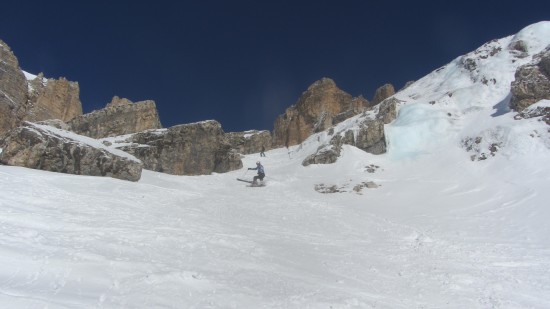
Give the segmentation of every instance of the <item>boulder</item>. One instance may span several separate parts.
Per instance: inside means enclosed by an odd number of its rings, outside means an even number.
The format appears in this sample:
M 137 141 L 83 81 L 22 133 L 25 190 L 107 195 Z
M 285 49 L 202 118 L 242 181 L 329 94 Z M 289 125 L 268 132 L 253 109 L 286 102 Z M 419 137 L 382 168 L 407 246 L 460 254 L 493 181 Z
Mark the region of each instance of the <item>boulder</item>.
M 302 165 L 307 166 L 313 164 L 331 164 L 337 161 L 337 159 L 340 155 L 340 150 L 342 149 L 337 149 L 333 147 L 320 147 L 314 154 L 310 155 L 303 160 Z
M 28 87 L 26 78 L 21 70 L 17 59 L 7 44 L 0 40 L 0 136 L 19 125 L 27 113 L 27 95 Z
M 543 100 L 524 109 L 515 116 L 516 120 L 522 119 L 526 119 L 540 117 L 540 120 L 545 122 L 546 124 L 550 125 L 550 100 Z
M 377 105 L 375 112 L 376 116 L 373 119 L 366 117 L 361 124 L 353 143 L 350 144 L 369 153 L 376 154 L 382 154 L 386 152 L 387 148 L 385 137 L 384 126 L 385 124 L 389 124 L 397 118 L 397 106 L 401 101 L 391 96 L 390 98 L 386 99 Z
M 114 99 L 107 107 L 75 118 L 67 123 L 72 131 L 78 134 L 98 139 L 107 137 L 116 136 L 140 132 L 152 129 L 157 129 L 162 128 L 155 102 L 150 100 L 127 104 L 123 104 L 127 101 Z
M 242 168 L 242 162 L 239 154 L 232 150 L 219 123 L 213 120 L 196 123 L 179 125 L 167 129 L 151 130 L 131 135 L 124 142 L 128 144 L 119 148 L 139 158 L 144 164 L 145 169 L 176 175 L 204 175 L 214 172 L 221 173 Z
M 288 108 L 285 113 L 277 118 L 274 125 L 274 145 L 279 146 L 292 146 L 300 143 L 312 134 L 326 130 L 345 118 L 340 115 L 352 116 L 361 113 L 368 105 L 368 101 L 361 97 L 354 99 L 351 95 L 343 91 L 337 87 L 334 81 L 328 78 L 324 78 L 312 84 L 301 96 L 296 104 Z
M 377 106 L 376 115 L 375 119 L 382 121 L 384 124 L 388 124 L 395 120 L 397 117 L 397 107 L 402 101 L 399 100 L 394 97 L 392 97 L 385 100 L 380 104 Z
M 384 128 L 384 123 L 379 120 L 373 120 L 369 121 L 366 121 L 362 123 L 353 144 L 352 145 L 369 153 L 376 154 L 382 154 L 386 152 L 387 148 L 385 139 Z
M 238 132 L 234 132 L 226 133 L 226 137 L 231 146 L 231 148 L 241 154 L 247 154 L 258 153 L 262 151 L 262 147 L 264 147 L 266 151 L 272 149 L 272 137 L 270 131 L 263 131 L 251 130 L 253 131 Z
M 70 174 L 96 176 L 107 176 L 119 179 L 137 181 L 141 178 L 142 163 L 134 157 L 120 151 L 108 149 L 98 141 L 77 135 L 73 133 L 44 125 L 27 122 L 23 122 L 22 126 L 16 128 L 8 132 L 0 141 L 0 148 L 3 150 L 0 155 L 0 161 L 4 164 Z
M 353 144 L 353 131 L 349 131 L 343 136 L 338 134 L 333 137 L 328 145 L 323 145 L 319 146 L 315 153 L 311 154 L 302 161 L 302 166 L 307 166 L 313 164 L 331 164 L 336 162 L 341 153 L 343 143 L 344 144 Z
M 520 112 L 531 105 L 545 99 L 550 99 L 550 46 L 546 50 L 534 57 L 534 62 L 521 66 L 516 70 L 515 79 L 511 85 L 511 89 L 512 97 L 510 103 L 511 107 L 517 111 Z

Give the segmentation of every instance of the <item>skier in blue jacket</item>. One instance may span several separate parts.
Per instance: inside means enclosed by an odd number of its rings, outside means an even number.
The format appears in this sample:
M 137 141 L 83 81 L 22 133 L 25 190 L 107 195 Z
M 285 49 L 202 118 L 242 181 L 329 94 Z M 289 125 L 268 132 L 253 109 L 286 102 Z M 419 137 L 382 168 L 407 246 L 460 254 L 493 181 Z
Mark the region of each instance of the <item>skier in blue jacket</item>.
M 254 168 L 248 168 L 248 170 L 257 170 L 257 176 L 254 176 L 253 180 L 253 184 L 255 185 L 257 184 L 257 180 L 263 181 L 263 180 L 265 176 L 264 168 L 259 161 L 256 162 L 256 167 Z

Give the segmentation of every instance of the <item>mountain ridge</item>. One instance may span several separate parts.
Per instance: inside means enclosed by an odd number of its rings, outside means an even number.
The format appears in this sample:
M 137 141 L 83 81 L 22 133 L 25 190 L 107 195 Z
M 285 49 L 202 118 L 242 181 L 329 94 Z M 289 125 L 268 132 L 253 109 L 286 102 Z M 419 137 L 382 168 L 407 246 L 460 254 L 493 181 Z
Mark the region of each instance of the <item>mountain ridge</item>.
M 344 144 L 352 145 L 370 153 L 381 154 L 389 150 L 402 156 L 433 151 L 452 138 L 452 145 L 460 144 L 469 151 L 474 151 L 473 159 L 486 159 L 488 155 L 493 156 L 504 142 L 487 136 L 497 134 L 490 128 L 485 132 L 466 132 L 471 123 L 475 124 L 486 116 L 499 116 L 510 112 L 510 105 L 514 105 L 519 87 L 510 88 L 519 68 L 532 62 L 550 43 L 546 37 L 550 36 L 549 22 L 541 22 L 529 26 L 514 35 L 486 43 L 474 51 L 459 57 L 396 93 L 390 85 L 381 87 L 375 96 L 372 107 L 364 98 L 354 98 L 337 87 L 334 81 L 324 78 L 310 86 L 303 94 L 295 105 L 288 108 L 286 114 L 279 116 L 276 120 L 271 142 L 265 140 L 264 134 L 251 149 L 279 147 L 283 144 L 287 146 L 304 143 L 313 135 L 318 142 L 317 148 L 303 164 L 332 163 L 336 161 Z M 160 128 L 154 101 L 145 101 L 153 107 L 147 109 L 147 115 L 130 114 L 124 115 L 126 106 L 142 106 L 138 104 L 121 104 L 103 109 L 123 112 L 104 120 L 117 126 L 126 122 L 139 123 L 147 116 L 154 121 L 148 121 L 145 128 Z M 233 143 L 233 149 L 242 148 L 250 134 L 243 133 L 234 138 L 228 135 L 227 139 Z M 101 117 L 92 123 L 84 122 L 79 129 L 82 135 L 90 135 L 84 131 L 90 129 L 100 129 Z M 541 96 L 530 100 L 531 104 L 549 97 L 543 87 Z M 131 128 L 109 128 L 113 132 L 134 133 Z M 96 112 L 76 118 L 88 119 L 90 115 L 104 115 Z M 506 133 L 499 139 L 507 139 Z M 355 114 L 359 116 L 344 119 Z M 491 121 L 484 121 L 488 127 Z M 537 86 L 529 85 L 528 90 Z

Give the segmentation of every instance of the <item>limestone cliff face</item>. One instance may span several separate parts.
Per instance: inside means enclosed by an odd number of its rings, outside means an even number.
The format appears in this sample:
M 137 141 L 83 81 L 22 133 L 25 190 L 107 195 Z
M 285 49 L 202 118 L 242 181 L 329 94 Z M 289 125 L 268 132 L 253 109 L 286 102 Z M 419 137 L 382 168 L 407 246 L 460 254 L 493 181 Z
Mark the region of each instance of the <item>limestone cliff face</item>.
M 323 78 L 310 86 L 302 95 L 299 99 L 296 104 L 287 109 L 286 112 L 275 120 L 273 137 L 275 146 L 290 146 L 298 144 L 314 133 L 324 131 L 340 121 L 357 114 L 363 111 L 368 105 L 368 101 L 361 97 L 355 99 L 349 94 L 343 91 L 337 87 L 334 81 L 328 78 Z
M 176 175 L 203 175 L 215 172 L 221 173 L 242 168 L 242 163 L 238 154 L 232 150 L 219 123 L 213 120 L 190 124 L 179 125 L 166 129 L 152 130 L 131 135 L 125 142 L 132 145 L 119 148 L 133 155 L 142 161 L 145 169 Z
M 270 131 L 260 131 L 254 130 L 252 131 L 238 132 L 234 132 L 226 133 L 226 137 L 232 148 L 241 154 L 248 154 L 257 153 L 261 152 L 263 146 L 265 149 L 265 151 L 272 149 L 272 137 Z
M 29 101 L 30 107 L 24 120 L 36 122 L 39 121 L 53 119 L 58 119 L 66 122 L 78 116 L 82 115 L 82 106 L 79 95 L 79 83 L 66 80 L 65 78 L 55 79 L 45 79 L 41 73 L 34 80 L 29 81 Z
M 511 85 L 512 98 L 511 99 L 511 107 L 520 112 L 529 106 L 543 99 L 550 99 L 550 45 L 541 53 L 535 56 L 533 63 L 522 66 L 518 68 L 515 74 L 515 79 Z
M 159 118 L 155 102 L 150 100 L 133 103 L 127 99 L 121 100 L 117 97 L 105 108 L 79 116 L 68 122 L 69 126 L 73 132 L 93 138 L 100 138 L 123 135 L 133 133 L 140 132 L 151 129 L 158 129 L 162 127 Z
M 63 121 L 67 121 L 82 114 L 82 106 L 79 97 L 79 87 L 78 83 L 69 81 L 64 78 L 56 79 L 45 79 L 42 73 L 32 80 L 28 81 L 20 67 L 17 59 L 6 43 L 0 41 L 0 134 L 18 126 L 24 121 L 39 121 L 53 119 L 59 119 Z
M 19 66 L 17 59 L 7 44 L 0 40 L 0 135 L 19 125 L 25 116 L 27 109 L 27 82 L 25 77 Z

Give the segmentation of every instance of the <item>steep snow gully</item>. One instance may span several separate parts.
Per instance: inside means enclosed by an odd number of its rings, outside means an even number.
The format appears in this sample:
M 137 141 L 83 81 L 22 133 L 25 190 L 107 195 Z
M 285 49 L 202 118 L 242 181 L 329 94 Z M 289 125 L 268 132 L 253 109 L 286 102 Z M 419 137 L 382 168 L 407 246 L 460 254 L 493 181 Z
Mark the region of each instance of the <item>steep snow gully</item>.
M 7 308 L 550 308 L 550 210 L 548 206 L 550 177 L 550 142 L 548 126 L 537 118 L 514 120 L 514 112 L 497 107 L 508 96 L 516 67 L 550 44 L 550 23 L 544 22 L 527 27 L 517 35 L 491 42 L 437 70 L 395 95 L 401 102 L 397 121 L 385 127 L 390 152 L 376 156 L 346 145 L 336 164 L 302 166 L 300 162 L 324 143 L 326 134 L 314 135 L 300 146 L 270 150 L 263 159 L 257 154 L 245 156 L 243 170 L 205 176 L 177 176 L 145 171 L 138 183 L 106 178 L 67 175 L 7 166 L 0 166 L 0 307 Z M 249 188 L 235 178 L 251 178 L 254 172 L 245 170 L 261 158 L 266 170 L 267 187 Z M 518 59 L 506 46 L 520 38 L 528 43 L 529 55 Z M 464 139 L 483 137 L 475 150 L 464 146 Z M 334 187 L 336 193 L 317 193 L 318 187 Z M 477 65 L 474 71 L 463 66 L 467 58 Z M 352 127 L 362 114 L 341 125 Z M 488 152 L 486 147 L 498 142 L 498 151 Z M 501 50 L 485 58 L 485 51 L 496 51 Z M 487 154 L 483 160 L 477 159 L 484 150 Z M 361 184 L 377 184 L 369 188 Z

